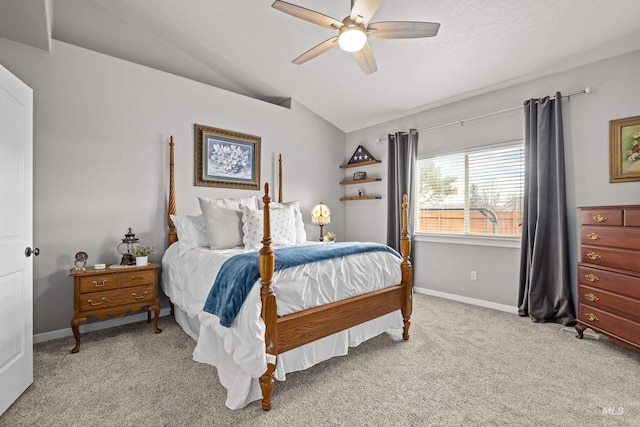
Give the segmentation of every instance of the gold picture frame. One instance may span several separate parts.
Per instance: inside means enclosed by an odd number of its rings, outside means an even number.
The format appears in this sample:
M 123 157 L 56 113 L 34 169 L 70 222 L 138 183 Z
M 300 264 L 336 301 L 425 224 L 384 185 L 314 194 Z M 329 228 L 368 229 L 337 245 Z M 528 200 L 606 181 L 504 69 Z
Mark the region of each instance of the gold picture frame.
M 260 161 L 261 137 L 228 130 L 195 124 L 194 168 L 195 174 L 194 185 L 201 186 L 260 190 Z
M 610 183 L 622 182 L 640 181 L 640 116 L 614 120 L 610 120 Z

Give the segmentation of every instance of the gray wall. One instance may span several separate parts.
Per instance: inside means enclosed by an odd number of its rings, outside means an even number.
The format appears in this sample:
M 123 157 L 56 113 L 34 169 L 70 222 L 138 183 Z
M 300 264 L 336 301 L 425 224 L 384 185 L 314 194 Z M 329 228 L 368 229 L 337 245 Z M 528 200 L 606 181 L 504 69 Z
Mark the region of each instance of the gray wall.
M 159 262 L 166 244 L 166 197 L 168 181 L 168 140 L 172 134 L 176 143 L 176 183 L 179 215 L 199 213 L 197 194 L 210 198 L 257 195 L 262 192 L 193 187 L 193 127 L 195 123 L 262 136 L 262 182 L 274 182 L 277 173 L 276 154 L 282 153 L 285 161 L 284 194 L 286 200 L 300 199 L 305 223 L 314 204 L 321 200 L 331 205 L 334 214 L 330 229 L 344 235 L 344 207 L 339 203 L 341 171 L 337 167 L 344 159 L 345 134 L 295 101 L 290 110 L 56 41 L 51 54 L 0 38 L 0 63 L 34 89 L 34 244 L 42 250 L 34 265 L 34 330 L 36 334 L 68 328 L 73 314 L 73 285 L 67 273 L 75 253 L 82 250 L 89 254 L 89 263 L 118 263 L 117 245 L 130 225 L 144 244 L 155 244 L 157 249 L 150 260 Z M 312 237 L 318 233 L 317 227 L 308 223 L 307 230 Z
M 552 95 L 558 90 L 566 93 L 591 87 L 593 93 L 563 100 L 563 107 L 568 207 L 571 247 L 571 263 L 575 266 L 578 240 L 576 207 L 594 205 L 640 204 L 640 182 L 609 184 L 609 120 L 640 115 L 640 78 L 640 50 L 628 54 L 450 104 L 347 134 L 346 155 L 349 156 L 358 145 L 362 144 L 384 163 L 370 170 L 385 178 L 382 183 L 373 184 L 371 191 L 382 195 L 384 199 L 373 202 L 347 202 L 347 239 L 385 241 L 386 199 L 387 142 L 376 142 L 387 134 L 411 128 L 421 129 L 520 105 L 527 99 Z M 415 287 L 514 307 L 517 302 L 518 274 L 520 249 L 512 248 L 415 241 Z M 523 138 L 523 115 L 521 110 L 429 132 L 421 132 L 419 139 L 420 153 L 429 154 L 456 150 Z M 478 281 L 470 281 L 469 270 L 478 271 Z M 575 268 L 571 279 L 575 290 Z

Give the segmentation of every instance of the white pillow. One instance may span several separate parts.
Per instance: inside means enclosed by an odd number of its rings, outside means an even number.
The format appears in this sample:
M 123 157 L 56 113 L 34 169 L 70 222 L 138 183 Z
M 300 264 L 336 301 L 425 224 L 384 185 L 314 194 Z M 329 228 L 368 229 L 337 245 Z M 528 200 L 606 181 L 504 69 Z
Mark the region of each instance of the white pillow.
M 207 233 L 206 235 L 205 223 L 203 215 L 191 216 L 184 216 L 170 215 L 171 218 L 176 228 L 178 239 L 179 256 L 190 250 L 197 247 L 204 247 L 208 246 Z
M 241 198 L 210 199 L 199 197 L 199 204 L 204 217 L 208 246 L 212 249 L 225 249 L 243 245 L 242 235 L 241 208 L 245 207 L 256 209 L 258 204 L 256 195 L 251 197 Z
M 294 212 L 294 216 L 296 236 L 296 243 L 299 244 L 306 242 L 307 238 L 306 232 L 300 209 L 300 203 L 297 199 L 296 201 L 292 201 L 283 203 L 272 202 L 269 206 L 273 209 L 278 209 L 284 207 L 289 207 L 293 208 Z
M 270 217 L 271 223 L 271 233 L 272 245 L 283 246 L 288 246 L 296 244 L 295 221 L 294 209 L 290 207 L 282 207 L 277 209 L 272 209 Z M 242 208 L 243 236 L 243 241 L 246 249 L 255 249 L 260 247 L 263 236 L 263 211 L 254 209 Z

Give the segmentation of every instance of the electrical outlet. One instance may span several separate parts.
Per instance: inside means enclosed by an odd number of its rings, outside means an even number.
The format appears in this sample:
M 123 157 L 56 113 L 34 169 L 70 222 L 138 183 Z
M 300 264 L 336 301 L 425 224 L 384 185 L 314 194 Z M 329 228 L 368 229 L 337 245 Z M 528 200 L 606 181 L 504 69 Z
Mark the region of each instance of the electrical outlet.
M 473 280 L 477 280 L 477 275 L 476 271 L 472 271 L 474 270 L 470 271 L 470 279 Z

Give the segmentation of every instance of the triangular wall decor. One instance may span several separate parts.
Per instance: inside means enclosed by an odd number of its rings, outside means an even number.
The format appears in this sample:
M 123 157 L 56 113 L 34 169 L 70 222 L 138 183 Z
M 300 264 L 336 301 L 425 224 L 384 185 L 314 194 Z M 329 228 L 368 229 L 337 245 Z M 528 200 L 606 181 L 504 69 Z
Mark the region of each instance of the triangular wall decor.
M 377 161 L 362 145 L 359 145 L 349 160 L 348 164 L 352 164 L 364 162 Z

